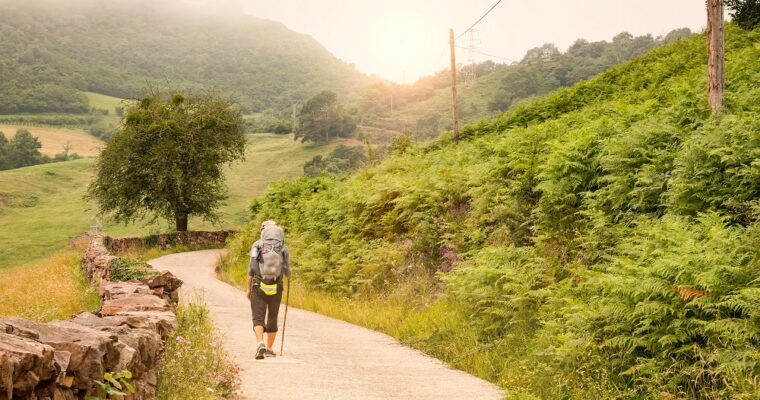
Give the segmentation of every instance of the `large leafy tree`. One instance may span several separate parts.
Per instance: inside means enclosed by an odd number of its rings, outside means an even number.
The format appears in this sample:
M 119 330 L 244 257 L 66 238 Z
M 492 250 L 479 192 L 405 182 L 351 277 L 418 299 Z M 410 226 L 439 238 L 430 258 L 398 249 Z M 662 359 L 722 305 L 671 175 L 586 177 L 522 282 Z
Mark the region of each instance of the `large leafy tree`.
M 112 215 L 117 221 L 126 223 L 147 217 L 168 219 L 175 222 L 177 231 L 187 231 L 189 216 L 194 215 L 210 221 L 217 220 L 216 208 L 226 199 L 224 166 L 243 157 L 246 141 L 241 129 L 243 122 L 240 113 L 230 102 L 208 94 L 185 94 L 152 88 L 144 98 L 126 107 L 119 130 L 103 151 L 97 165 L 97 173 L 88 190 L 88 197 L 97 201 L 102 213 Z
M 318 142 L 327 142 L 332 137 L 348 137 L 356 130 L 356 124 L 353 118 L 338 102 L 337 95 L 331 91 L 325 90 L 312 97 L 305 103 L 300 112 L 298 118 L 298 126 L 295 132 L 295 140 L 299 139 L 303 142 L 309 141 Z

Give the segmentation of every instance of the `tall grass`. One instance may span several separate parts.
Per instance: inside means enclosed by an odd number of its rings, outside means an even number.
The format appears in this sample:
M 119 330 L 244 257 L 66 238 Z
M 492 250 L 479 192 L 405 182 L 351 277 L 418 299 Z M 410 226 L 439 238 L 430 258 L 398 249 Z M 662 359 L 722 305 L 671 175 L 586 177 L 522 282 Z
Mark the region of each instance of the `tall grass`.
M 166 343 L 166 353 L 159 366 L 158 375 L 157 400 L 212 400 L 237 398 L 240 382 L 239 367 L 233 363 L 223 348 L 222 341 L 212 322 L 205 304 L 198 299 L 191 299 L 177 306 L 178 327 Z
M 100 300 L 96 289 L 90 286 L 80 266 L 80 253 L 73 251 L 66 251 L 36 262 L 10 269 L 0 270 L 0 281 L 2 285 L 0 292 L 0 315 L 7 316 L 18 316 L 38 321 L 46 322 L 55 319 L 65 319 L 80 311 L 93 311 L 99 306 Z

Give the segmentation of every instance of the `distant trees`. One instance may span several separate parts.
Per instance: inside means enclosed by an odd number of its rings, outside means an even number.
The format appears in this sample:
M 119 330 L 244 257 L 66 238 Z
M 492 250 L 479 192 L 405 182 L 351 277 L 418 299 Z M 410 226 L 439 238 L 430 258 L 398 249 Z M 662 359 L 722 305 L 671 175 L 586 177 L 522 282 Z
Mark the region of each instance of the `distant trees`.
M 760 24 L 760 0 L 725 0 L 726 7 L 732 11 L 730 15 L 738 26 L 744 29 L 753 29 Z
M 9 143 L 9 161 L 14 168 L 29 166 L 42 163 L 44 160 L 40 151 L 42 146 L 37 137 L 35 137 L 27 130 L 23 129 L 19 129 Z
M 634 36 L 627 32 L 623 32 L 615 36 L 611 42 L 606 41 L 590 42 L 584 39 L 578 39 L 563 54 L 551 43 L 529 50 L 519 63 L 502 67 L 504 71 L 499 88 L 488 104 L 488 108 L 493 111 L 504 111 L 517 101 L 526 98 L 545 94 L 564 86 L 570 86 L 580 81 L 591 78 L 614 65 L 624 62 L 642 54 L 662 44 L 689 37 L 692 33 L 687 27 L 671 31 L 666 36 L 655 38 L 651 35 Z
M 298 116 L 298 125 L 295 132 L 295 140 L 299 139 L 303 142 L 309 141 L 316 142 L 328 142 L 331 137 L 348 137 L 356 130 L 356 122 L 351 114 L 339 104 L 336 93 L 328 90 L 325 90 L 310 98 L 303 106 Z
M 28 130 L 23 129 L 19 129 L 9 141 L 1 131 L 0 133 L 0 170 L 19 168 L 49 162 L 50 160 L 41 154 L 40 150 L 42 146 L 38 139 L 31 134 Z
M 0 134 L 0 170 L 12 169 L 26 167 L 45 163 L 65 161 L 81 158 L 78 154 L 73 152 L 70 143 L 65 144 L 62 152 L 57 154 L 52 158 L 45 155 L 41 154 L 40 150 L 42 146 L 37 137 L 33 136 L 27 129 L 19 129 L 13 137 L 9 140 L 2 131 Z
M 98 162 L 96 174 L 88 189 L 87 198 L 97 201 L 103 213 L 113 215 L 117 221 L 126 223 L 146 217 L 167 219 L 174 222 L 177 231 L 187 231 L 189 216 L 199 216 L 206 220 L 214 221 L 217 217 L 216 210 L 226 197 L 224 170 L 227 165 L 244 157 L 246 140 L 242 132 L 243 121 L 239 111 L 232 103 L 209 94 L 196 95 L 151 88 L 141 100 L 126 106 L 121 127 L 107 145 Z
M 13 137 L 9 140 L 4 133 L 0 131 L 0 170 L 5 170 L 26 167 L 45 163 L 65 161 L 81 158 L 78 154 L 73 152 L 70 143 L 65 144 L 62 152 L 57 154 L 52 158 L 45 155 L 41 154 L 40 150 L 42 146 L 37 137 L 33 136 L 27 129 L 19 129 Z
M 325 173 L 337 174 L 354 170 L 363 166 L 367 163 L 368 159 L 362 146 L 352 146 L 340 145 L 333 150 L 329 155 L 325 157 L 318 155 L 304 165 L 304 175 L 312 177 Z

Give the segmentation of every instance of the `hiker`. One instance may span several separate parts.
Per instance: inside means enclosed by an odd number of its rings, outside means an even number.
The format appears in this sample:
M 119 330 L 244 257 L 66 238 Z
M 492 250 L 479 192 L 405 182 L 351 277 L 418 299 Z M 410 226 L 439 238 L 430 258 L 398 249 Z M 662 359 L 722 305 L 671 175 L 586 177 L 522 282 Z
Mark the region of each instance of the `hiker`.
M 246 297 L 250 300 L 252 313 L 253 327 L 258 344 L 255 358 L 259 360 L 265 357 L 275 357 L 273 347 L 278 329 L 277 320 L 283 289 L 283 275 L 289 277 L 291 273 L 289 255 L 287 247 L 284 243 L 284 230 L 274 221 L 268 220 L 261 224 L 260 229 L 261 237 L 251 246 L 251 257 L 248 270 Z M 264 343 L 264 333 L 268 334 L 266 343 Z

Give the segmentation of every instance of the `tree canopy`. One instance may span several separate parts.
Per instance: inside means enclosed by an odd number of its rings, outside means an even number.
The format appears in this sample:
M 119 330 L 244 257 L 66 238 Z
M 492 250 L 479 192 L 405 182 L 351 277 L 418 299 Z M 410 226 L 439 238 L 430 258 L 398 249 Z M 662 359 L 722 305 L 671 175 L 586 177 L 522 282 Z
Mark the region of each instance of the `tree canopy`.
M 726 7 L 731 10 L 731 16 L 737 25 L 744 29 L 752 29 L 760 24 L 760 0 L 725 0 Z
M 351 115 L 338 102 L 337 94 L 328 90 L 324 90 L 311 98 L 304 104 L 298 116 L 298 126 L 295 132 L 295 139 L 299 139 L 303 142 L 309 141 L 318 142 L 328 142 L 331 137 L 348 137 L 356 130 L 356 123 Z
M 141 100 L 126 107 L 120 128 L 103 151 L 97 165 L 97 174 L 88 189 L 88 198 L 96 200 L 102 213 L 112 215 L 117 221 L 126 223 L 148 217 L 173 220 L 178 231 L 187 230 L 189 216 L 198 216 L 213 222 L 217 217 L 216 210 L 226 198 L 224 166 L 243 157 L 246 141 L 242 131 L 242 117 L 232 103 L 211 94 L 187 94 L 182 92 L 152 88 Z

